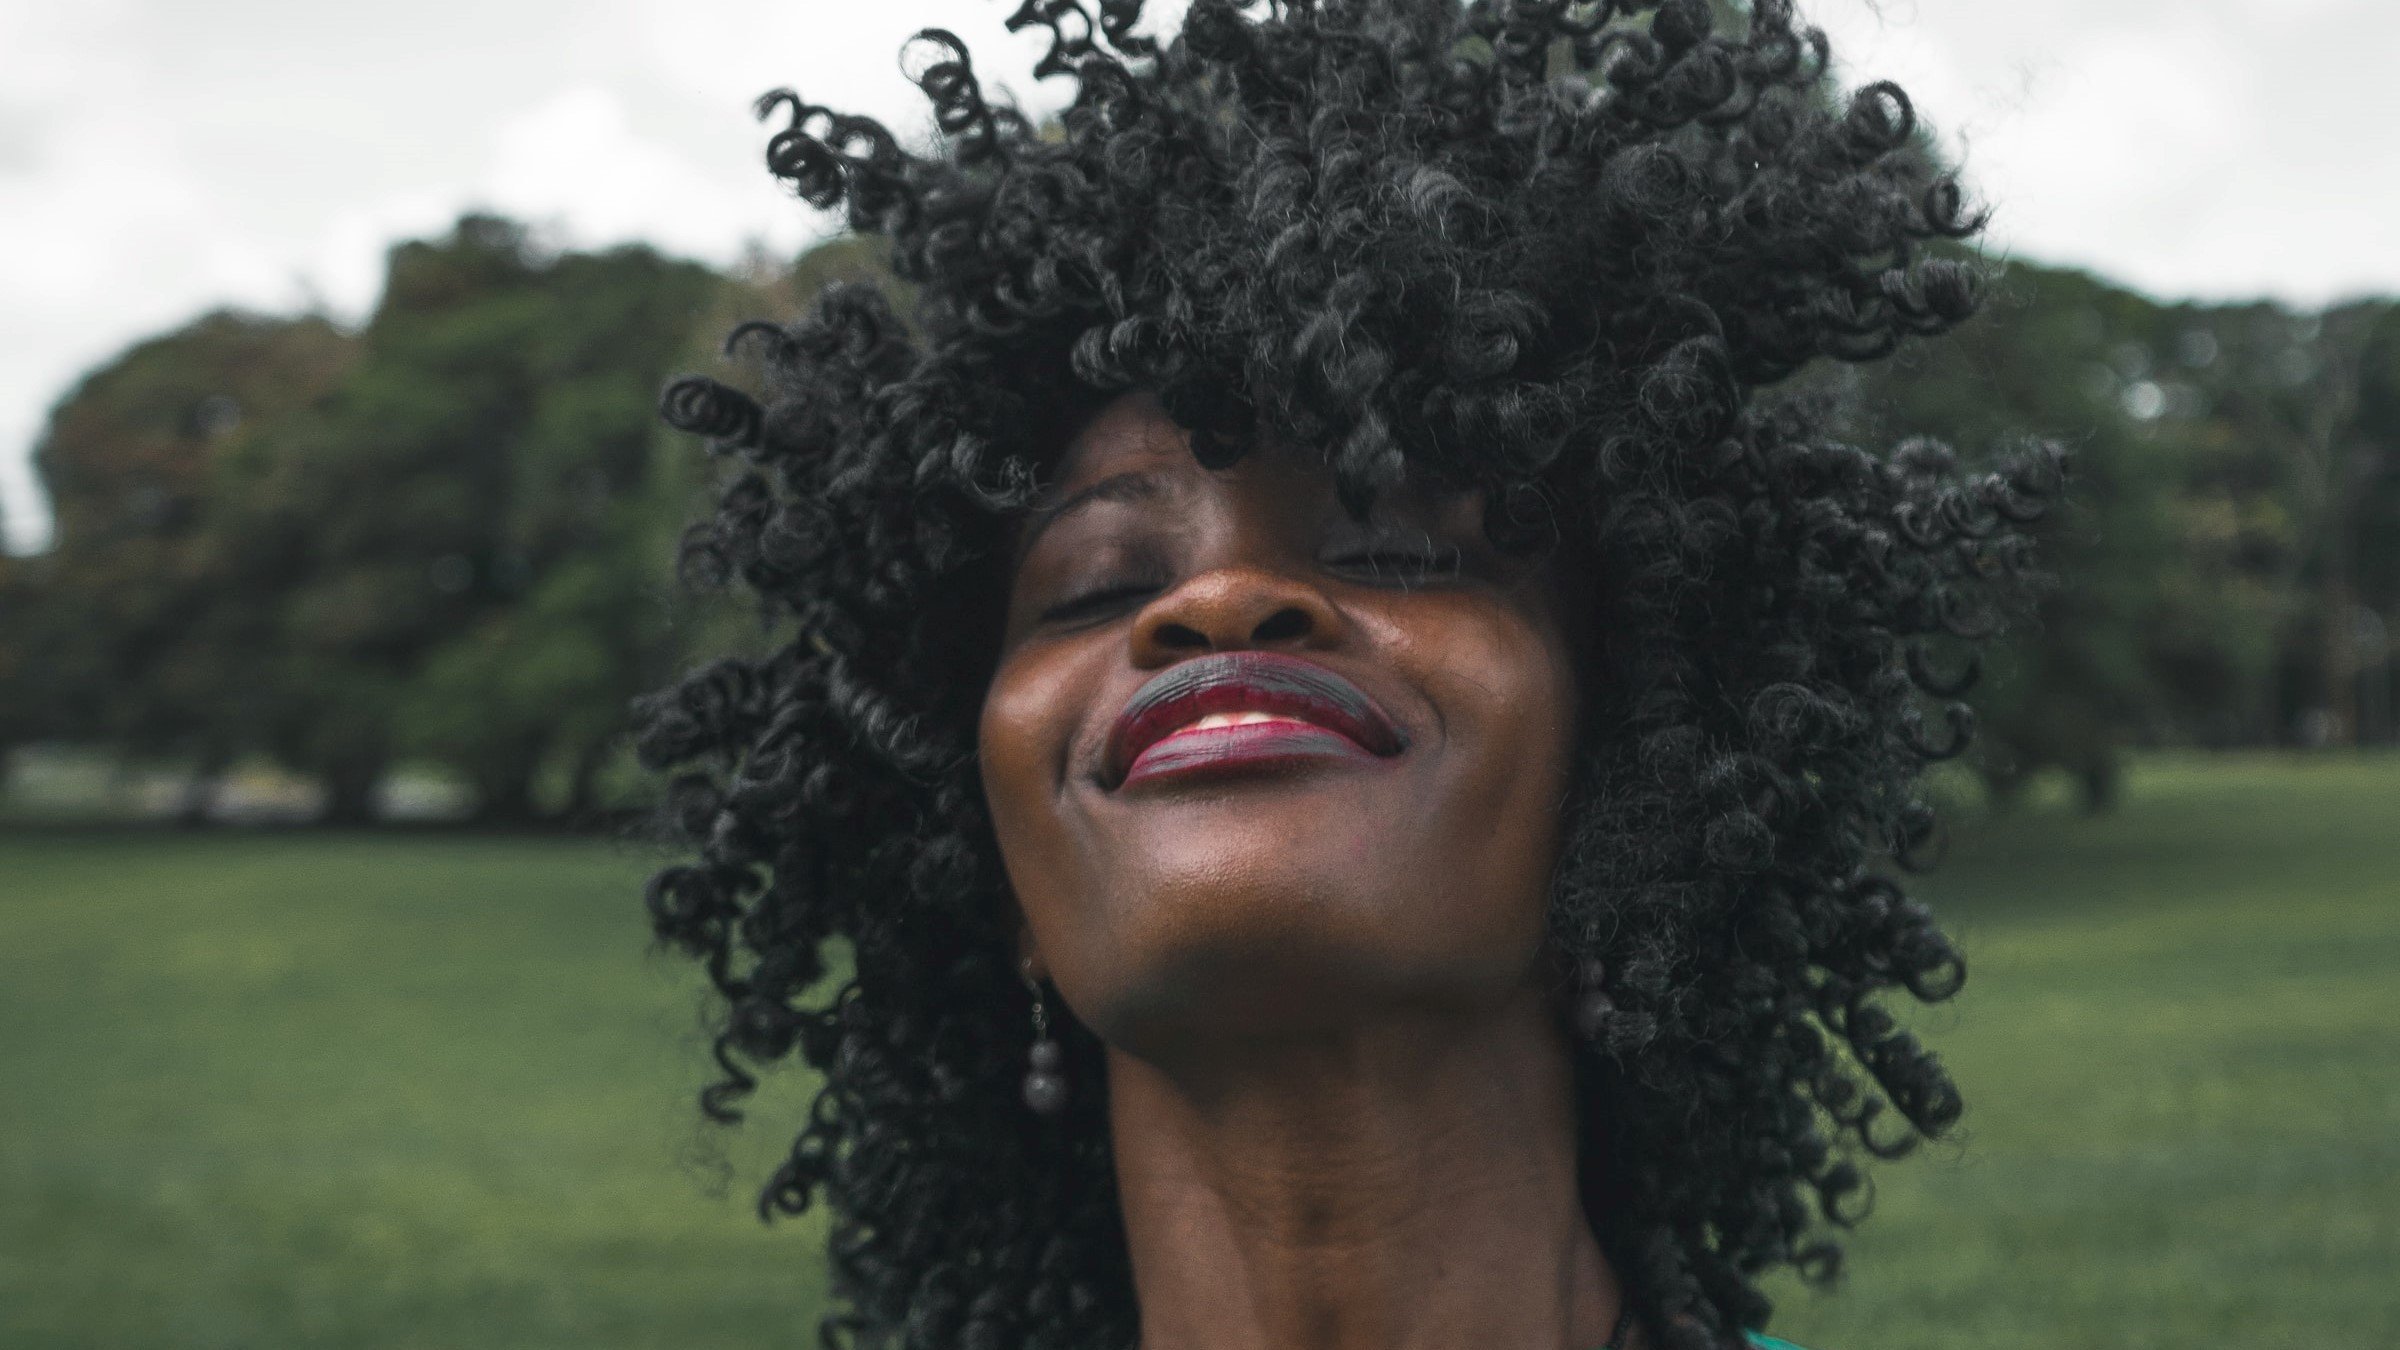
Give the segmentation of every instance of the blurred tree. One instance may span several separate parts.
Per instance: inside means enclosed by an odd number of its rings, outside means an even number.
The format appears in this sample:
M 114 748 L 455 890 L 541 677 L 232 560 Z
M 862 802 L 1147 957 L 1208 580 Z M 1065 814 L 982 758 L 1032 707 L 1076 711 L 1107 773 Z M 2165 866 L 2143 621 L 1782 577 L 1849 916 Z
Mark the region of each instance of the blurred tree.
M 2067 508 L 2038 529 L 2059 584 L 1999 649 L 1977 701 L 1986 726 L 1977 766 L 2002 801 L 2030 774 L 2054 766 L 2072 772 L 2095 807 L 2110 799 L 2121 749 L 2132 744 L 2230 745 L 2286 739 L 2341 743 L 2393 735 L 2393 630 L 2400 613 L 2400 309 L 2382 300 L 2306 315 L 2269 305 L 2166 305 L 2079 273 L 2014 263 L 2001 270 L 1985 314 L 1942 342 L 1908 349 L 1883 367 L 1846 373 L 1841 382 L 1855 421 L 1871 439 L 1931 433 L 1971 453 L 2014 434 L 2059 435 L 2076 449 L 2078 477 Z
M 2357 589 L 2352 631 L 2359 668 L 2357 684 L 2359 741 L 2377 744 L 2400 744 L 2400 303 L 2376 303 L 2362 334 L 2352 478 L 2357 486 L 2349 520 Z
M 219 310 L 167 335 L 139 343 L 83 379 L 56 405 L 33 457 L 55 517 L 55 544 L 46 558 L 18 567 L 10 626 L 16 677 L 24 683 L 14 736 L 98 742 L 126 754 L 189 756 L 196 765 L 188 814 L 203 810 L 210 786 L 245 741 L 239 709 L 258 674 L 255 649 L 243 640 L 242 597 L 231 573 L 211 476 L 251 428 L 276 423 L 324 396 L 354 360 L 354 343 L 321 316 L 286 320 Z
M 2400 311 L 2387 301 L 2342 305 L 2310 320 L 2292 365 L 2299 406 L 2296 410 L 2293 499 L 2306 545 L 2295 559 L 2294 627 L 2309 638 L 2295 667 L 2315 666 L 2305 681 L 2309 740 L 2334 744 L 2358 744 L 2389 708 L 2385 700 L 2363 697 L 2369 676 L 2381 679 L 2388 694 L 2388 614 L 2394 581 L 2387 530 L 2393 519 L 2396 463 L 2395 381 L 2400 379 Z
M 2270 305 L 2177 309 L 2188 324 L 2180 338 L 2197 396 L 2208 411 L 2194 446 L 2196 496 L 2214 508 L 2218 533 L 2238 558 L 2251 592 L 2272 625 L 2270 668 L 2257 683 L 2244 738 L 2256 741 L 2295 739 L 2307 744 L 2350 743 L 2365 730 L 2360 701 L 2369 667 L 2383 664 L 2371 638 L 2399 578 L 2377 523 L 2392 519 L 2394 430 L 2375 391 L 2392 356 L 2393 305 L 2383 301 L 2347 305 L 2321 314 L 2294 314 Z
M 35 663 L 32 640 L 38 591 L 33 572 L 45 565 L 40 560 L 19 559 L 0 552 L 0 796 L 9 786 L 16 748 L 44 735 L 43 718 L 56 693 L 35 686 L 36 671 L 47 668 Z
M 2167 307 L 2077 272 L 2014 264 L 2001 271 L 1985 314 L 1942 342 L 1907 349 L 1891 363 L 1854 376 L 1859 419 L 1876 439 L 1934 434 L 1970 454 L 2025 433 L 2058 436 L 2076 452 L 2076 481 L 2066 509 L 2040 525 L 2044 565 L 2060 579 L 1996 652 L 1976 701 L 1985 727 L 1975 762 L 1996 799 L 2007 802 L 2030 774 L 2055 766 L 2071 772 L 2093 809 L 2113 800 L 2122 752 L 2132 743 L 2234 739 L 2273 662 L 2277 609 L 2246 551 L 2258 545 L 2231 521 L 2252 505 L 2211 484 L 2211 464 L 2249 446 L 2243 429 L 2221 420 L 2195 373 L 2217 357 L 2206 315 Z
M 655 680 L 665 658 L 649 500 L 656 393 L 721 282 L 709 269 L 640 247 L 550 257 L 514 222 L 468 215 L 445 237 L 393 249 L 385 295 L 364 332 L 362 360 L 327 406 L 257 441 L 237 465 L 248 578 L 280 591 L 275 747 L 327 780 L 334 817 L 363 818 L 375 780 L 396 753 L 428 754 L 457 766 L 473 783 L 485 818 L 522 821 L 539 813 L 535 786 L 546 769 L 563 765 L 578 806 L 633 694 Z

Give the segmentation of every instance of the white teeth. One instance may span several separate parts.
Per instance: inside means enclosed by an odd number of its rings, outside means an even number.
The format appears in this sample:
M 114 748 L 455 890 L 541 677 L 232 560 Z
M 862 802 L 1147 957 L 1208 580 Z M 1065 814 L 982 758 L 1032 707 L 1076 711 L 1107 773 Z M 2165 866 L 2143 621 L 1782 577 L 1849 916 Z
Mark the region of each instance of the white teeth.
M 1207 714 L 1182 727 L 1178 731 L 1193 731 L 1266 722 L 1282 722 L 1306 724 L 1303 720 L 1288 715 L 1259 711 L 1241 711 L 1237 712 L 1218 712 Z

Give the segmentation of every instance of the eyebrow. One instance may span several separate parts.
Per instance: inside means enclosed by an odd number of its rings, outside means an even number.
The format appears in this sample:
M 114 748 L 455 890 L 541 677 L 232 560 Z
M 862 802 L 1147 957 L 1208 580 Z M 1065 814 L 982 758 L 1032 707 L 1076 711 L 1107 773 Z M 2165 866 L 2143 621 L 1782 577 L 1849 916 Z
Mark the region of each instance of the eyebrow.
M 1033 509 L 1026 519 L 1017 550 L 1020 557 L 1029 552 L 1042 533 L 1060 519 L 1086 506 L 1100 502 L 1134 502 L 1170 495 L 1169 480 L 1157 470 L 1129 470 L 1096 481 L 1067 495 L 1056 502 Z

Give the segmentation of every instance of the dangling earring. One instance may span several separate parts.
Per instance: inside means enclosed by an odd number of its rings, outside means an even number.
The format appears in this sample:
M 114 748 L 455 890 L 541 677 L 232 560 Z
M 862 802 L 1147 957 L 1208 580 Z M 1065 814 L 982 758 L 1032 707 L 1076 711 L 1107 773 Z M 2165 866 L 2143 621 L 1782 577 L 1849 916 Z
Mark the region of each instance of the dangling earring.
M 1033 976 L 1031 959 L 1027 957 L 1022 968 L 1022 975 L 1033 997 L 1032 1019 L 1035 1036 L 1029 1055 L 1030 1067 L 1023 1080 L 1022 1091 L 1024 1101 L 1031 1110 L 1042 1116 L 1055 1117 L 1064 1110 L 1068 1086 L 1061 1072 L 1064 1060 L 1063 1047 L 1049 1035 L 1047 1011 L 1039 983 Z
M 1575 1014 L 1576 1029 L 1584 1040 L 1597 1041 L 1602 1039 L 1615 1012 L 1614 1004 L 1603 988 L 1605 965 L 1596 958 L 1585 958 L 1579 965 L 1580 992 Z

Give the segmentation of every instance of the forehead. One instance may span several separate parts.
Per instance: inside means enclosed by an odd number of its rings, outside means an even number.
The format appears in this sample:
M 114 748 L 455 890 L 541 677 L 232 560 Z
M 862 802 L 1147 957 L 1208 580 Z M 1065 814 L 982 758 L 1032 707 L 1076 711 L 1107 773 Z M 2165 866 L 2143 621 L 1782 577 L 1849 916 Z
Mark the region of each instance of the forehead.
M 1101 409 L 1063 448 L 1028 523 L 1037 526 L 1061 504 L 1097 486 L 1110 497 L 1165 496 L 1188 488 L 1190 479 L 1245 480 L 1259 486 L 1267 496 L 1289 505 L 1334 502 L 1335 475 L 1329 465 L 1272 438 L 1249 449 L 1232 467 L 1220 471 L 1204 468 L 1191 450 L 1191 433 L 1174 422 L 1148 391 L 1127 392 Z M 1396 511 L 1412 515 L 1430 509 L 1446 516 L 1481 499 L 1472 489 L 1445 490 L 1432 487 L 1413 476 L 1375 495 L 1374 516 Z M 1120 490 L 1114 481 L 1132 476 L 1150 480 L 1139 490 Z
M 1052 498 L 1108 476 L 1130 470 L 1198 466 L 1191 453 L 1189 433 L 1174 423 L 1148 392 L 1123 395 L 1102 408 L 1065 446 L 1054 469 L 1050 492 Z

